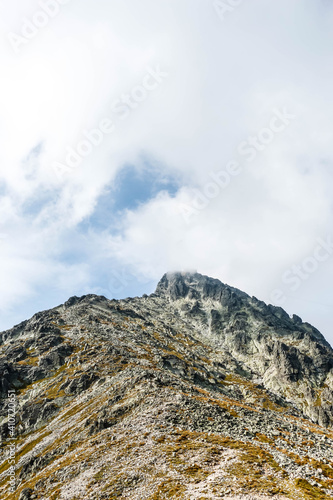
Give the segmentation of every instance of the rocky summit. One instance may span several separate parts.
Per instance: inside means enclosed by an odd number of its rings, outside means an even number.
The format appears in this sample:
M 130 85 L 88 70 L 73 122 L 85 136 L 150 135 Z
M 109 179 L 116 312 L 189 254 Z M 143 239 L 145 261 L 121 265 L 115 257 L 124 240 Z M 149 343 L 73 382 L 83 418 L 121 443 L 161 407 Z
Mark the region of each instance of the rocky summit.
M 1 441 L 0 498 L 19 500 L 45 499 L 92 500 L 123 498 L 149 500 L 170 499 L 333 499 L 333 350 L 318 330 L 297 316 L 290 317 L 283 309 L 265 303 L 217 280 L 195 273 L 170 273 L 163 276 L 154 294 L 120 300 L 109 300 L 102 296 L 91 295 L 70 298 L 65 304 L 35 315 L 31 319 L 0 334 L 0 384 L 1 400 L 0 419 Z

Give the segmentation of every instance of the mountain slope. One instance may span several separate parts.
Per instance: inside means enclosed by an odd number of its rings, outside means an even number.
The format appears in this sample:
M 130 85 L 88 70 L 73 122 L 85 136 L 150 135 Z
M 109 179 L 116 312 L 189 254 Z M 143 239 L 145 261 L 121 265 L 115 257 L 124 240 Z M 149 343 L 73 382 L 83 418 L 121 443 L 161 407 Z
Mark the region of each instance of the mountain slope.
M 333 494 L 333 351 L 320 332 L 296 316 L 291 319 L 282 309 L 267 305 L 234 288 L 202 275 L 174 273 L 163 276 L 153 295 L 115 301 L 93 295 L 71 298 L 63 305 L 42 313 L 2 334 L 0 347 L 1 395 L 0 423 L 3 442 L 3 460 L 0 470 L 0 497 L 18 499 L 100 499 L 123 498 L 152 499 L 175 498 L 331 498 Z M 8 425 L 9 393 L 14 388 L 17 396 L 15 429 Z M 15 442 L 16 489 L 13 494 L 9 489 L 11 446 Z

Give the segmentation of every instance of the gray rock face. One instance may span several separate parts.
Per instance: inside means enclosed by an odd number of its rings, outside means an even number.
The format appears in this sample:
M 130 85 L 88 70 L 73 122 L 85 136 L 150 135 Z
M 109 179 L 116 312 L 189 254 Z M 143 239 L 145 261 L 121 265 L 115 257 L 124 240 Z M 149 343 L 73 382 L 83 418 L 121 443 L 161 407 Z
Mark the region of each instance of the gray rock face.
M 10 439 L 16 442 L 17 498 L 45 499 L 82 498 L 92 499 L 125 498 L 149 499 L 176 498 L 333 498 L 333 351 L 319 331 L 296 316 L 291 317 L 282 309 L 265 303 L 215 279 L 195 273 L 168 273 L 162 277 L 153 295 L 115 301 L 94 295 L 70 298 L 64 305 L 40 313 L 0 335 L 0 430 L 4 445 L 4 459 L 10 456 Z M 15 438 L 7 421 L 10 407 L 8 390 L 16 390 Z M 11 499 L 8 487 L 8 466 L 6 461 L 0 472 L 0 498 Z
M 333 387 L 333 352 L 331 347 L 319 331 L 295 315 L 291 318 L 282 308 L 269 305 L 219 281 L 199 274 L 183 273 L 171 273 L 163 276 L 156 289 L 156 294 L 160 299 L 171 303 L 176 314 L 190 322 L 200 336 L 211 346 L 218 346 L 228 351 L 250 376 L 263 378 L 264 386 L 297 405 L 304 414 L 321 425 L 333 425 L 333 417 L 331 392 Z M 322 390 L 323 401 L 319 401 L 319 394 Z

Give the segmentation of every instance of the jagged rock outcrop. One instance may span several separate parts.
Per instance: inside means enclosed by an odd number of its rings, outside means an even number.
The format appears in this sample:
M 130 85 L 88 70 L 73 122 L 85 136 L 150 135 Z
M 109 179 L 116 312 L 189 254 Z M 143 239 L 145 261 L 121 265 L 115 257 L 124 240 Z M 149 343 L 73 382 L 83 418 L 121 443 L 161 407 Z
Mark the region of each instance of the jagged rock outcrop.
M 217 280 L 195 273 L 170 273 L 163 276 L 152 295 L 116 301 L 93 295 L 70 298 L 65 304 L 41 313 L 0 335 L 0 429 L 2 438 L 3 460 L 0 469 L 0 497 L 6 499 L 96 499 L 131 498 L 135 499 L 258 498 L 333 498 L 333 351 L 319 331 L 296 316 L 291 317 L 282 309 L 265 303 Z M 15 442 L 15 493 L 9 491 L 10 463 Z M 11 402 L 7 392 L 12 390 L 16 392 L 15 426 L 9 425 Z
M 294 315 L 291 319 L 282 308 L 267 305 L 259 300 L 221 282 L 199 274 L 183 273 L 173 273 L 164 275 L 157 287 L 156 295 L 172 302 L 174 309 L 182 316 L 191 321 L 194 328 L 205 336 L 208 343 L 227 350 L 239 362 L 243 365 L 243 370 L 254 376 L 262 378 L 264 386 L 296 404 L 304 414 L 321 425 L 333 425 L 333 400 L 328 396 L 333 388 L 333 351 L 328 343 L 318 330 Z

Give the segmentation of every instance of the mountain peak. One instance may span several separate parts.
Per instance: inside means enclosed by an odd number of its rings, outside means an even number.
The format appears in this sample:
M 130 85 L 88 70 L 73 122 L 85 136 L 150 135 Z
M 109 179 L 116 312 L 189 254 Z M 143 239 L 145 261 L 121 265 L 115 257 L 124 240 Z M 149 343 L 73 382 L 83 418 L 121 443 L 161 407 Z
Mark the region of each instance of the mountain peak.
M 291 318 L 283 309 L 269 305 L 216 279 L 193 272 L 173 272 L 163 275 L 154 294 L 120 300 L 111 300 L 95 295 L 72 297 L 62 305 L 36 315 L 0 336 L 0 433 L 4 447 L 4 463 L 0 472 L 0 497 L 9 500 L 14 497 L 9 490 L 10 464 L 14 433 L 18 448 L 16 468 L 19 474 L 15 498 L 29 500 L 41 498 L 85 498 L 93 500 L 119 497 L 136 499 L 189 498 L 269 498 L 276 493 L 281 500 L 289 498 L 333 498 L 333 352 L 319 331 L 296 316 Z M 15 393 L 16 420 L 9 419 Z
M 246 298 L 250 298 L 247 294 L 220 281 L 220 280 L 194 272 L 187 271 L 185 272 L 169 272 L 163 275 L 157 286 L 155 294 L 160 295 L 168 295 L 172 300 L 183 299 L 181 298 L 196 299 L 198 298 L 205 299 L 209 298 L 222 301 L 232 296 L 236 296 Z
M 194 272 L 182 272 L 178 271 L 165 273 L 158 284 L 154 295 L 172 302 L 175 311 L 179 310 L 182 316 L 187 316 L 199 325 L 203 333 L 207 332 L 217 335 L 220 339 L 225 337 L 226 332 L 231 328 L 236 333 L 249 335 L 253 338 L 257 336 L 257 331 L 273 332 L 281 337 L 296 341 L 306 336 L 330 349 L 329 344 L 320 332 L 310 324 L 304 323 L 300 317 L 296 315 L 290 316 L 283 308 L 266 303 L 214 278 Z

